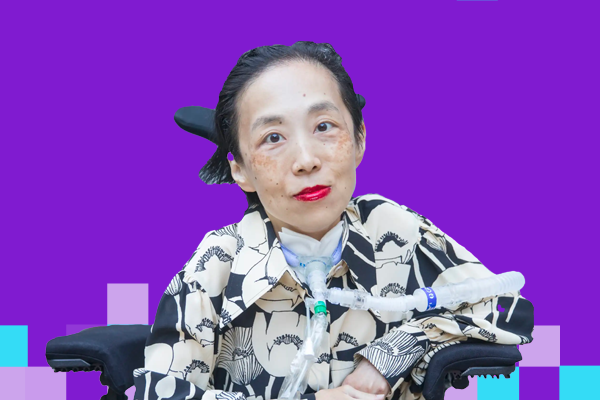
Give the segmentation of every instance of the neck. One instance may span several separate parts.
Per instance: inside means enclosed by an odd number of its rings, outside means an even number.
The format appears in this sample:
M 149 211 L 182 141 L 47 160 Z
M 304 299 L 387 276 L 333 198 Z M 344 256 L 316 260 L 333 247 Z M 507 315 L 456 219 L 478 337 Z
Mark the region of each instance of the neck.
M 303 234 L 319 241 L 332 229 L 338 224 L 341 219 L 341 214 L 339 219 L 333 221 L 328 227 L 321 230 L 315 231 L 304 231 L 299 228 L 278 220 L 272 218 L 267 211 L 267 213 L 275 231 L 278 240 L 281 241 L 279 234 L 283 226 L 284 227 L 294 231 L 298 233 Z

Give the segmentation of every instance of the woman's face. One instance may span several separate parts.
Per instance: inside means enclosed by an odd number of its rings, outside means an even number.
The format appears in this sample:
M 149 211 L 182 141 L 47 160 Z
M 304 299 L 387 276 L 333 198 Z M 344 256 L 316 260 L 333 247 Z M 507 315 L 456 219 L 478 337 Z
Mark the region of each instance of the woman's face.
M 319 240 L 340 221 L 341 214 L 352 197 L 356 182 L 356 169 L 362 159 L 365 146 L 359 147 L 354 138 L 354 128 L 351 116 L 342 99 L 336 82 L 330 72 L 324 67 L 300 61 L 267 69 L 238 97 L 239 127 L 239 144 L 243 162 L 230 161 L 232 176 L 244 191 L 257 193 L 278 235 L 283 226 Z M 320 193 L 328 195 L 316 199 L 296 196 L 301 190 L 319 185 L 329 187 Z

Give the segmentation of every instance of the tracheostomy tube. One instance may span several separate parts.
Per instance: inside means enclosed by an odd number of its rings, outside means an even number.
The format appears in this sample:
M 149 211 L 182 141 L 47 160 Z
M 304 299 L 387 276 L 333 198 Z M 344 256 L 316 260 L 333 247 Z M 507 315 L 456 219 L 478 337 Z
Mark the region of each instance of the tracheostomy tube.
M 333 264 L 331 257 L 308 257 L 298 256 L 298 267 L 304 268 L 304 275 L 311 290 L 313 297 L 312 301 L 305 302 L 307 309 L 307 315 L 309 315 L 309 306 L 314 305 L 314 314 L 307 322 L 307 333 L 306 338 L 291 363 L 290 370 L 281 387 L 278 398 L 283 399 L 298 399 L 306 391 L 308 372 L 317 359 L 317 355 L 322 352 L 321 347 L 326 341 L 328 322 L 327 318 L 326 301 L 327 290 L 326 283 L 326 275 Z
M 380 297 L 358 290 L 327 288 L 326 277 L 331 268 L 341 260 L 341 238 L 336 243 L 335 238 L 340 238 L 342 226 L 341 222 L 320 241 L 285 229 L 280 234 L 281 240 L 293 245 L 294 249 L 301 249 L 297 254 L 282 244 L 282 249 L 288 263 L 301 279 L 307 283 L 313 295 L 312 299 L 306 297 L 307 316 L 311 316 L 309 307 L 314 306 L 314 315 L 307 322 L 307 333 L 306 338 L 291 363 L 290 371 L 284 380 L 278 398 L 283 399 L 299 399 L 306 389 L 308 372 L 321 352 L 328 349 L 321 349 L 326 340 L 328 322 L 326 302 L 358 310 L 401 311 L 405 313 L 413 310 L 424 311 L 444 307 L 449 307 L 466 302 L 475 303 L 484 298 L 519 291 L 525 285 L 525 279 L 521 273 L 513 271 L 480 279 L 469 278 L 462 282 L 433 287 L 417 288 L 413 294 L 390 298 Z M 306 254 L 310 252 L 317 255 L 309 256 L 303 255 L 302 251 Z M 335 250 L 331 251 L 336 244 Z

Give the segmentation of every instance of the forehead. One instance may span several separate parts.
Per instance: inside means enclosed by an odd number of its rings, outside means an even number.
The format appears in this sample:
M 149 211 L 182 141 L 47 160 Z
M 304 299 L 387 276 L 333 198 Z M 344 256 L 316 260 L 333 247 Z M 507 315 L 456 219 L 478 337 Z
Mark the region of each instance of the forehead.
M 303 118 L 313 104 L 326 101 L 333 103 L 341 113 L 348 113 L 341 97 L 338 85 L 329 70 L 322 66 L 300 61 L 296 61 L 289 64 L 279 65 L 268 69 L 264 72 L 252 83 L 248 87 L 239 99 L 239 111 L 240 135 L 250 135 L 251 126 L 259 118 L 269 115 L 281 115 L 290 119 Z

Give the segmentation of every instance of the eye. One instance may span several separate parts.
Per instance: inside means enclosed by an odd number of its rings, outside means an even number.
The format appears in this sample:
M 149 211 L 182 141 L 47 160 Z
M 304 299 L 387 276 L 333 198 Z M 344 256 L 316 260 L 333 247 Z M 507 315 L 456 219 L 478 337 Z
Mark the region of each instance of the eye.
M 269 143 L 276 143 L 280 142 L 283 137 L 278 133 L 272 133 L 268 135 L 267 135 L 265 139 L 266 142 Z M 271 139 L 272 141 L 269 140 Z
M 328 132 L 325 130 L 320 129 L 322 128 L 326 128 L 326 127 L 328 124 L 332 126 L 332 129 L 335 125 L 333 123 L 329 122 L 323 122 L 317 125 L 317 131 L 320 132 Z

